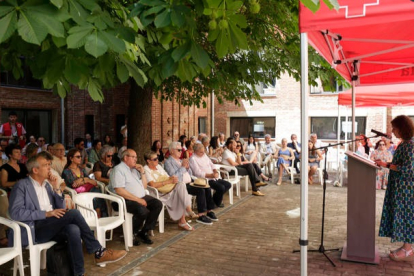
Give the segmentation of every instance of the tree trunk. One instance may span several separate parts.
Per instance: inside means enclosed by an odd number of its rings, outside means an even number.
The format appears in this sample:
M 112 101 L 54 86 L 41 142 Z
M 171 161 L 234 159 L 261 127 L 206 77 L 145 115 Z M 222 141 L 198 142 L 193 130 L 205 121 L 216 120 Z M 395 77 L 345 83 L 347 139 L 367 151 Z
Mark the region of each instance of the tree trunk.
M 128 148 L 134 149 L 137 153 L 138 160 L 136 161 L 140 164 L 145 165 L 144 154 L 145 152 L 149 151 L 152 144 L 152 104 L 153 91 L 151 87 L 147 86 L 143 88 L 137 85 L 135 81 L 131 78 L 130 83 L 130 90 L 128 114 Z

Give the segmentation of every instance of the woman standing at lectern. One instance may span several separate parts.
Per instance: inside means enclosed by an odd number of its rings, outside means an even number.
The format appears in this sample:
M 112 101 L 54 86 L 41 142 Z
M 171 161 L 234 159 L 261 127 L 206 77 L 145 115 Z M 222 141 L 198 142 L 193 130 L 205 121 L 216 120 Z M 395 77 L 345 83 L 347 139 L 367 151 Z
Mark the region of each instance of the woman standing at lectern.
M 390 169 L 388 186 L 385 195 L 379 232 L 379 236 L 391 238 L 391 242 L 403 242 L 403 246 L 390 252 L 390 258 L 395 261 L 414 261 L 414 255 L 412 245 L 414 242 L 414 152 L 414 125 L 412 120 L 408 117 L 404 115 L 399 115 L 391 121 L 392 131 L 397 138 L 401 138 L 402 141 L 396 150 L 391 163 L 388 163 L 380 160 L 376 161 L 377 165 Z

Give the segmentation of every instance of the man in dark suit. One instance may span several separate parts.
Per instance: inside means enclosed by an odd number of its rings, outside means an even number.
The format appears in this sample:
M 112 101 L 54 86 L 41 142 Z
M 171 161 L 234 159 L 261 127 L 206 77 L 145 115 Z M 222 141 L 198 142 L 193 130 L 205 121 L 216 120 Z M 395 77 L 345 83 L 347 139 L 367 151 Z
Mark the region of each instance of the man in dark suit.
M 56 177 L 51 174 L 51 162 L 42 155 L 38 154 L 29 159 L 26 165 L 29 172 L 29 176 L 17 182 L 11 192 L 9 208 L 10 217 L 14 220 L 23 222 L 29 225 L 33 239 L 38 243 L 44 243 L 52 240 L 59 242 L 67 240 L 68 246 L 72 259 L 73 270 L 75 275 L 82 275 L 85 273 L 84 268 L 84 262 L 82 246 L 82 240 L 85 245 L 88 253 L 95 253 L 95 260 L 97 265 L 101 265 L 120 260 L 126 255 L 126 251 L 122 250 L 112 250 L 103 248 L 95 238 L 85 220 L 77 209 L 65 211 L 65 200 L 59 182 Z M 22 229 L 22 243 L 23 247 L 28 246 L 27 232 Z M 10 236 L 9 241 L 14 240 Z

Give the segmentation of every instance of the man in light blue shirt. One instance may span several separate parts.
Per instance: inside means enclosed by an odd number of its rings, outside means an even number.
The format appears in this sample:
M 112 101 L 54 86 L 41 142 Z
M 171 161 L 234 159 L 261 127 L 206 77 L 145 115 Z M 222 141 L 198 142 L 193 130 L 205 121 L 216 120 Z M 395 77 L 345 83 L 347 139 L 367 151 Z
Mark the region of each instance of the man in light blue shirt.
M 135 151 L 131 149 L 127 149 L 122 154 L 122 162 L 113 168 L 112 172 L 110 174 L 110 189 L 125 199 L 127 212 L 134 214 L 133 217 L 133 226 L 134 236 L 138 236 L 145 244 L 152 244 L 153 242 L 148 236 L 148 231 L 153 230 L 155 226 L 158 217 L 164 205 L 157 199 L 145 194 L 145 190 L 147 186 L 147 180 L 143 166 L 137 163 L 137 155 Z M 136 238 L 134 241 L 134 245 L 139 245 L 140 243 Z M 139 229 L 145 220 L 145 223 L 140 232 Z M 116 211 L 118 206 L 113 206 Z

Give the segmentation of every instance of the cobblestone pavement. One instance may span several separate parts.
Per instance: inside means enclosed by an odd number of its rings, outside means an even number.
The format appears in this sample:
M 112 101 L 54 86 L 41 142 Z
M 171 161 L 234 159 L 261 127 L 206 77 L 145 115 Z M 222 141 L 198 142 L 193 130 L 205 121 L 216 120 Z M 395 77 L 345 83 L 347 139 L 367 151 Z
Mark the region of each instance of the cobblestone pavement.
M 300 230 L 299 217 L 300 197 L 300 185 L 292 185 L 284 182 L 282 186 L 271 184 L 261 190 L 267 195 L 263 197 L 255 197 L 243 191 L 241 200 L 236 198 L 233 206 L 228 205 L 226 196 L 226 208 L 216 211 L 220 220 L 210 227 L 193 223 L 197 229 L 192 232 L 180 231 L 175 223 L 167 223 L 165 234 L 160 234 L 155 230 L 154 244 L 150 247 L 142 245 L 131 248 L 126 258 L 114 264 L 109 264 L 104 268 L 96 267 L 93 263 L 93 257 L 89 255 L 85 257 L 87 275 L 300 275 L 300 253 L 292 253 L 292 249 L 299 249 L 298 241 Z M 338 267 L 333 267 L 321 253 L 308 253 L 308 275 L 414 275 L 414 263 L 399 263 L 391 261 L 388 257 L 389 250 L 395 248 L 401 244 L 391 244 L 388 238 L 377 237 L 376 241 L 381 257 L 380 265 L 369 265 L 340 261 L 340 251 L 327 253 Z M 325 249 L 341 248 L 346 238 L 346 213 L 347 191 L 346 187 L 337 188 L 330 185 L 327 189 L 325 232 Z M 323 186 L 314 185 L 309 187 L 309 249 L 317 249 L 320 245 Z M 123 240 L 120 236 L 122 231 L 116 231 L 114 241 L 108 242 L 108 247 L 121 249 Z M 377 191 L 377 230 L 382 207 L 384 191 Z M 4 266 L 0 266 L 0 274 L 11 275 L 10 271 L 5 271 Z M 47 275 L 44 270 L 41 275 Z M 24 271 L 29 274 L 28 268 Z M 24 262 L 27 263 L 27 255 Z

